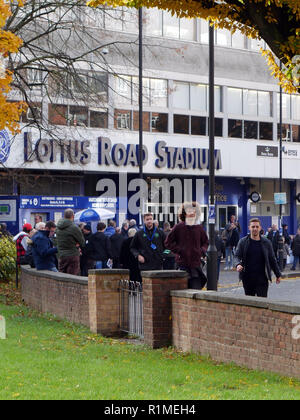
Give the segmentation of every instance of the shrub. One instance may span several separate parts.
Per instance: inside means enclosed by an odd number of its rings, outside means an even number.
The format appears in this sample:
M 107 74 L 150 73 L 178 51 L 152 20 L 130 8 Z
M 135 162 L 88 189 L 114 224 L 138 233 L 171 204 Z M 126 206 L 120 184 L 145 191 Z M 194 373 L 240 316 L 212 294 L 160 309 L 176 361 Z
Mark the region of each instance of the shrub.
M 1 282 L 5 281 L 9 281 L 15 273 L 16 267 L 16 248 L 15 244 L 11 238 L 0 233 L 0 280 Z

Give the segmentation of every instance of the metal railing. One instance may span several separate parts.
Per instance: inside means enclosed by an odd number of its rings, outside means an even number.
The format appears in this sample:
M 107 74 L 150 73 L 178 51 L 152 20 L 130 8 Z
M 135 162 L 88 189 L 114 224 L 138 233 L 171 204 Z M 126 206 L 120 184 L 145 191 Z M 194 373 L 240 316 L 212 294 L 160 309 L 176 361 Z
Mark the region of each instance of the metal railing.
M 143 338 L 144 334 L 143 305 L 143 290 L 142 283 L 135 282 L 126 280 L 121 280 L 119 288 L 120 290 L 120 328 L 123 332 Z

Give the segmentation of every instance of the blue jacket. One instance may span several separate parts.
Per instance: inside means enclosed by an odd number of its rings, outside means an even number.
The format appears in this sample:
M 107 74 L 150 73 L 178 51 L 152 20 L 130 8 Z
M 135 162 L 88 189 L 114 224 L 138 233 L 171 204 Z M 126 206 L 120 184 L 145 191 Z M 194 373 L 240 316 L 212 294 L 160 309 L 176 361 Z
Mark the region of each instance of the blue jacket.
M 105 236 L 109 236 L 108 237 L 112 236 L 115 232 L 115 228 L 111 226 L 108 226 L 104 232 Z
M 53 247 L 53 245 L 49 237 L 49 231 L 39 231 L 33 236 L 32 241 L 33 243 L 32 252 L 35 264 L 37 270 L 48 270 L 56 266 L 55 254 L 57 253 L 57 248 Z

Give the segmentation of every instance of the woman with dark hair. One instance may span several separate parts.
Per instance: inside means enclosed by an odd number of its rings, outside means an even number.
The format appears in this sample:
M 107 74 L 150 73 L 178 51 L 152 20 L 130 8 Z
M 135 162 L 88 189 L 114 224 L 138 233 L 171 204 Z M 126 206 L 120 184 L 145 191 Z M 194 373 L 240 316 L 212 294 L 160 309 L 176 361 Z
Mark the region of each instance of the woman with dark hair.
M 166 247 L 176 255 L 176 260 L 177 268 L 188 272 L 189 276 L 189 288 L 194 289 L 202 289 L 205 285 L 207 280 L 202 270 L 202 259 L 205 255 L 209 244 L 207 235 L 200 223 L 199 225 L 201 212 L 199 204 L 195 202 L 187 202 L 181 206 L 178 213 L 180 222 L 172 229 L 167 238 L 165 243 Z

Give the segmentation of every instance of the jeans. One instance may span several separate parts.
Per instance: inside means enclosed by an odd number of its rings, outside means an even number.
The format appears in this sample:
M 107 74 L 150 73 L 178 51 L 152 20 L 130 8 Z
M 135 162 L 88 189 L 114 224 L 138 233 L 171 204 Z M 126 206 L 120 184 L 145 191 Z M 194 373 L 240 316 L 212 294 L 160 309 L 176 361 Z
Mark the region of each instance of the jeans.
M 297 266 L 297 265 L 299 262 L 299 256 L 294 256 L 294 259 L 292 269 L 295 270 Z
M 233 251 L 232 247 L 226 247 L 225 252 L 225 268 L 229 269 L 233 268 Z

